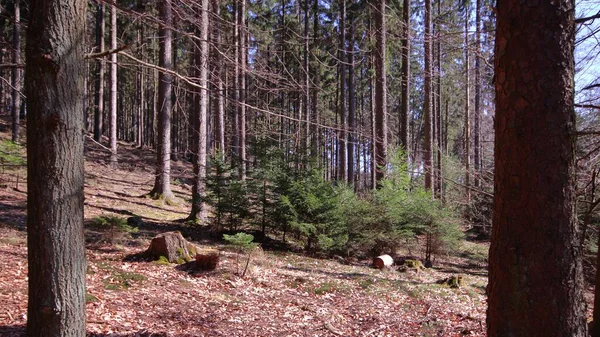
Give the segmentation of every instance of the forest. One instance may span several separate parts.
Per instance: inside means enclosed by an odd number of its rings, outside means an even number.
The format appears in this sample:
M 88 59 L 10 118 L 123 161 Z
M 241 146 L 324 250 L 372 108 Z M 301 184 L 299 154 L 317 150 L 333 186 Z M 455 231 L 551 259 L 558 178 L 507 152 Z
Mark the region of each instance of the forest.
M 512 0 L 0 0 L 0 269 L 0 336 L 600 336 L 599 251 L 600 115 L 600 6 L 593 0 L 522 1 Z

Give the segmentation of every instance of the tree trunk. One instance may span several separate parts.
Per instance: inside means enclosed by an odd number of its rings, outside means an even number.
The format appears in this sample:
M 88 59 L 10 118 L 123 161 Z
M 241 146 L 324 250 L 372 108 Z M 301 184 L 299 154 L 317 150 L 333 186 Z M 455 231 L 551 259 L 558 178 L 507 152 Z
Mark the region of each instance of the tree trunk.
M 349 52 L 347 53 L 348 71 L 348 120 L 347 165 L 347 181 L 350 185 L 354 185 L 355 179 L 354 165 L 355 159 L 355 116 L 356 105 L 354 79 L 354 48 L 355 28 L 353 22 L 353 17 L 351 14 L 349 21 L 350 21 L 349 42 Z
M 239 173 L 242 180 L 246 180 L 246 169 L 247 165 L 246 160 L 246 65 L 247 61 L 246 46 L 246 27 L 245 23 L 246 17 L 246 0 L 238 0 L 239 4 L 238 20 L 239 32 L 239 69 L 239 103 L 238 108 L 239 145 L 238 151 L 239 161 Z
M 340 62 L 339 67 L 340 74 L 339 79 L 339 109 L 340 121 L 339 125 L 340 131 L 340 139 L 338 149 L 339 156 L 338 167 L 338 180 L 344 181 L 348 181 L 347 158 L 347 122 L 346 99 L 346 64 L 345 66 L 346 55 L 346 0 L 340 0 L 339 34 L 339 58 Z
M 574 95 L 574 1 L 568 0 L 541 2 L 534 6 L 523 5 L 517 0 L 506 0 L 498 6 L 495 52 L 495 91 L 496 95 L 495 146 L 494 210 L 490 254 L 490 276 L 488 288 L 488 333 L 489 337 L 506 336 L 587 336 L 586 318 L 578 224 L 575 215 L 575 186 L 574 145 L 575 117 L 573 105 Z
M 433 99 L 432 84 L 432 56 L 431 11 L 432 11 L 431 0 L 425 0 L 425 23 L 424 62 L 424 104 L 423 109 L 425 133 L 424 134 L 425 140 L 423 157 L 424 155 L 424 165 L 425 175 L 424 184 L 427 191 L 433 192 L 432 166 L 433 162 L 433 151 L 432 112 Z
M 410 12 L 411 0 L 403 0 L 403 12 L 402 16 L 403 22 L 403 37 L 401 43 L 401 55 L 402 59 L 401 76 L 401 96 L 400 131 L 400 143 L 403 149 L 406 153 L 407 158 L 409 158 L 408 128 L 410 104 L 410 25 Z
M 464 149 L 465 171 L 465 202 L 469 204 L 471 199 L 470 180 L 470 166 L 471 162 L 470 153 L 470 127 L 471 129 L 470 120 L 470 69 L 469 46 L 469 40 L 468 36 L 469 28 L 469 8 L 465 12 L 465 35 L 464 39 L 465 57 L 465 101 L 464 124 Z
M 20 119 L 21 97 L 21 69 L 15 66 L 12 70 L 12 98 L 13 102 L 12 109 L 12 142 L 18 143 L 20 139 L 19 135 L 20 133 Z M 14 0 L 13 41 L 13 64 L 19 64 L 21 59 L 20 12 L 20 0 Z
M 375 131 L 375 142 L 376 182 L 377 184 L 384 178 L 385 174 L 387 159 L 387 96 L 386 63 L 386 13 L 385 15 L 386 4 L 385 0 L 378 0 L 376 4 L 375 13 L 375 30 L 376 37 L 375 60 Z
M 214 104 L 215 118 L 215 126 L 216 148 L 221 155 L 224 161 L 225 149 L 225 110 L 223 78 L 223 67 L 219 66 L 220 58 L 218 51 L 222 42 L 220 22 L 213 20 L 213 28 L 214 26 L 213 37 L 216 45 L 214 49 L 213 56 L 212 65 L 215 70 L 215 83 L 216 93 L 213 100 Z M 212 6 L 215 17 L 218 21 L 220 17 L 220 1 L 216 0 L 213 0 Z
M 117 85 L 117 53 L 111 53 L 110 76 L 110 147 L 111 151 L 110 160 L 111 166 L 117 166 Z M 111 50 L 117 49 L 117 11 L 116 6 L 112 5 L 111 8 L 111 26 L 110 30 Z
M 136 143 L 137 147 L 142 148 L 144 143 L 144 125 L 145 100 L 145 69 L 139 68 L 136 76 L 138 93 L 137 94 L 138 99 L 137 116 L 137 134 Z M 140 57 L 143 57 L 145 49 L 144 46 L 144 27 L 143 23 L 140 23 L 137 30 L 137 45 L 140 51 Z M 138 3 L 138 10 L 143 10 L 143 5 L 140 0 Z
M 27 33 L 25 84 L 28 110 L 27 121 L 28 195 L 27 199 L 28 269 L 29 287 L 28 296 L 27 335 L 33 337 L 76 337 L 85 336 L 85 294 L 86 264 L 83 229 L 84 186 L 83 119 L 83 87 L 85 67 L 84 56 L 85 16 L 87 1 L 33 0 L 29 2 L 30 16 Z
M 481 0 L 476 0 L 476 18 L 475 51 L 475 76 L 474 81 L 475 88 L 473 126 L 473 151 L 474 173 L 474 186 L 480 186 L 481 161 L 480 129 L 480 113 L 481 91 L 480 67 L 481 49 L 481 35 L 480 31 L 481 19 Z
M 194 99 L 198 100 L 197 105 L 198 111 L 195 115 L 196 119 L 193 124 L 195 128 L 194 137 L 196 137 L 195 142 L 193 167 L 194 175 L 194 181 L 192 191 L 192 207 L 189 219 L 201 224 L 205 222 L 206 218 L 206 174 L 207 152 L 207 131 L 209 96 L 208 90 L 201 89 Z M 195 52 L 198 75 L 198 85 L 202 88 L 207 88 L 208 84 L 208 71 L 209 49 L 208 43 L 209 29 L 209 0 L 201 0 L 199 37 L 200 37 L 199 47 Z
M 149 194 L 156 199 L 161 199 L 167 203 L 175 202 L 174 195 L 171 190 L 170 182 L 171 160 L 170 162 L 171 140 L 171 116 L 172 104 L 171 99 L 172 83 L 172 75 L 163 72 L 158 75 L 159 80 L 158 89 L 158 135 L 156 147 L 157 149 L 157 162 L 155 183 L 153 189 Z M 172 32 L 170 28 L 172 24 L 172 15 L 171 0 L 165 0 L 159 4 L 159 16 L 162 22 L 159 31 L 160 44 L 159 61 L 159 66 L 166 69 L 172 69 Z

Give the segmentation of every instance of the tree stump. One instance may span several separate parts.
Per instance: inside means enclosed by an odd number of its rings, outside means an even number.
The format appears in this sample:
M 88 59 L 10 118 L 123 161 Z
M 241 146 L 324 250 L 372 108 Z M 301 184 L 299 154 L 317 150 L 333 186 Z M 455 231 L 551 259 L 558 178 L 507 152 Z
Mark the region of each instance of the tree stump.
M 147 253 L 155 259 L 159 259 L 162 255 L 171 263 L 176 263 L 180 264 L 192 261 L 197 252 L 196 246 L 184 239 L 181 233 L 177 231 L 178 232 L 166 232 L 158 235 L 153 238 Z
M 210 271 L 216 269 L 217 265 L 219 261 L 219 251 L 216 249 L 204 248 L 198 250 L 196 256 L 196 268 L 200 270 Z

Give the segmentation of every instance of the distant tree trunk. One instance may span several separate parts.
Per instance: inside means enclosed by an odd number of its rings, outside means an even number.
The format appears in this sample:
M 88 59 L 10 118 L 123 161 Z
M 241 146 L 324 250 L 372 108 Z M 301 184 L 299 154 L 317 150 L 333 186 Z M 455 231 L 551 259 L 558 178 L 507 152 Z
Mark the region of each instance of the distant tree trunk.
M 568 336 L 587 337 L 586 316 L 581 259 L 580 234 L 575 214 L 575 175 L 574 146 L 575 116 L 573 104 L 574 98 L 574 0 L 543 1 L 534 6 L 523 5 L 519 0 L 506 0 L 498 5 L 495 51 L 495 90 L 496 96 L 494 206 L 490 256 L 487 327 L 489 337 L 510 336 Z
M 145 100 L 145 69 L 139 68 L 136 77 L 137 84 L 136 87 L 138 92 L 137 93 L 138 102 L 137 111 L 137 134 L 136 143 L 137 147 L 141 148 L 144 143 L 144 115 L 146 103 Z M 144 46 L 144 27 L 143 23 L 140 23 L 137 29 L 137 45 L 140 51 L 140 56 L 143 57 L 145 49 Z M 141 0 L 138 0 L 138 10 L 141 12 L 143 9 L 143 4 Z
M 103 130 L 104 99 L 104 83 L 105 63 L 104 56 L 97 61 L 97 76 L 95 98 L 94 132 L 94 140 L 97 142 L 101 142 Z M 104 52 L 105 46 L 104 37 L 105 33 L 104 2 L 98 2 L 96 16 L 96 48 L 99 53 Z
M 304 40 L 303 61 L 304 83 L 303 98 L 304 102 L 303 107 L 305 129 L 304 140 L 304 147 L 303 151 L 304 161 L 308 163 L 310 148 L 310 96 L 311 98 L 310 74 L 309 51 L 310 46 L 309 41 L 310 41 L 309 28 L 309 0 L 304 0 Z
M 433 93 L 432 78 L 432 49 L 431 18 L 432 7 L 431 4 L 431 0 L 425 0 L 425 23 L 424 62 L 424 104 L 423 109 L 425 133 L 424 134 L 425 139 L 424 150 L 424 161 L 425 179 L 424 184 L 427 191 L 433 192 L 433 181 L 432 176 L 433 166 L 433 149 L 432 104 Z
M 464 39 L 465 57 L 465 102 L 464 125 L 464 135 L 465 181 L 465 199 L 468 204 L 471 198 L 470 181 L 470 141 L 470 89 L 470 71 L 469 48 L 469 39 L 468 35 L 469 29 L 469 8 L 465 12 L 465 35 Z
M 215 81 L 216 94 L 213 100 L 214 107 L 216 147 L 223 157 L 222 158 L 224 161 L 225 147 L 225 110 L 223 78 L 223 67 L 219 65 L 221 58 L 218 51 L 222 43 L 221 28 L 220 22 L 216 22 L 220 17 L 220 1 L 214 0 L 212 4 L 216 20 L 213 20 L 212 26 L 214 27 L 213 34 L 213 38 L 216 43 L 213 54 L 212 66 L 214 70 L 215 76 L 214 83 Z
M 409 150 L 410 146 L 408 140 L 408 128 L 410 105 L 410 23 L 410 12 L 411 0 L 403 0 L 403 12 L 402 16 L 403 22 L 403 32 L 401 44 L 401 55 L 402 61 L 401 74 L 401 88 L 400 127 L 400 143 L 408 158 L 409 158 Z
M 18 143 L 20 139 L 19 135 L 20 133 L 20 119 L 21 97 L 21 69 L 15 66 L 12 70 L 12 98 L 13 102 L 12 111 L 12 142 Z M 21 59 L 20 12 L 20 0 L 14 0 L 13 41 L 13 64 L 19 64 Z
M 234 63 L 233 85 L 232 106 L 232 121 L 231 125 L 232 129 L 232 148 L 231 159 L 234 166 L 238 165 L 239 149 L 239 91 L 240 67 L 239 52 L 240 46 L 239 42 L 240 40 L 239 36 L 240 32 L 239 19 L 240 14 L 239 1 L 245 1 L 243 0 L 233 0 L 233 37 L 233 42 L 234 46 L 233 50 L 234 56 L 233 55 Z M 283 131 L 283 119 L 281 125 Z M 283 91 L 280 92 L 283 98 Z M 281 26 L 285 29 L 284 25 Z M 281 58 L 284 58 L 283 54 Z
M 436 125 L 437 125 L 435 137 L 437 145 L 436 148 L 437 157 L 436 180 L 436 194 L 439 199 L 443 201 L 443 161 L 442 150 L 443 146 L 442 137 L 443 128 L 442 107 L 441 103 L 442 97 L 441 84 L 442 68 L 441 55 L 442 57 L 441 38 L 441 25 L 438 21 L 436 25 L 436 50 L 437 48 L 436 57 L 436 97 L 435 101 L 436 109 Z M 441 8 L 442 2 L 438 0 L 437 7 L 437 17 L 441 19 Z
M 160 71 L 159 77 L 158 94 L 158 135 L 156 147 L 157 149 L 157 162 L 155 183 L 153 189 L 149 194 L 156 199 L 161 199 L 167 203 L 175 202 L 174 195 L 171 189 L 170 182 L 171 160 L 170 162 L 171 140 L 171 123 L 172 103 L 171 99 L 172 83 L 172 75 Z M 170 28 L 172 24 L 172 15 L 171 0 L 165 0 L 160 3 L 159 8 L 159 17 L 161 21 L 159 32 L 160 43 L 159 60 L 159 66 L 166 69 L 172 69 L 172 32 Z
M 238 154 L 240 162 L 239 165 L 240 178 L 245 181 L 246 177 L 247 160 L 246 155 L 246 65 L 247 56 L 246 51 L 246 27 L 245 23 L 246 19 L 246 0 L 238 0 L 239 4 L 238 22 L 239 30 L 239 60 L 240 64 L 239 81 L 239 103 L 238 107 L 239 111 L 238 116 L 239 120 L 238 124 L 239 128 L 239 143 Z
M 340 89 L 339 93 L 339 109 L 340 121 L 339 125 L 340 131 L 339 152 L 338 179 L 342 181 L 348 181 L 348 172 L 346 167 L 347 163 L 347 122 L 346 99 L 346 65 L 345 67 L 346 54 L 346 0 L 340 0 L 339 37 L 339 61 L 340 59 L 339 69 L 340 73 L 339 82 Z
M 192 191 L 192 206 L 189 218 L 195 222 L 201 224 L 205 222 L 206 218 L 206 175 L 207 153 L 207 131 L 209 96 L 208 88 L 208 72 L 209 50 L 208 40 L 209 34 L 209 0 L 201 0 L 199 38 L 200 38 L 199 47 L 195 52 L 198 75 L 199 80 L 198 85 L 202 88 L 196 96 L 198 111 L 195 115 L 197 119 L 193 123 L 195 128 L 194 137 L 196 137 L 195 141 L 194 158 L 193 162 L 194 180 Z
M 376 183 L 378 183 L 384 178 L 385 174 L 387 159 L 387 97 L 386 52 L 386 13 L 385 15 L 386 4 L 385 0 L 378 0 L 376 4 L 375 13 L 375 31 L 376 36 L 375 59 L 375 119 L 375 128 L 376 132 L 375 145 L 376 177 Z
M 28 284 L 27 337 L 80 337 L 86 335 L 85 298 L 86 262 L 83 229 L 84 186 L 83 101 L 83 85 L 85 73 L 84 46 L 87 1 L 81 0 L 33 0 L 29 2 L 30 16 L 27 33 L 25 84 L 28 110 L 27 119 L 27 182 L 28 186 L 27 205 Z
M 480 68 L 481 46 L 481 34 L 480 30 L 481 20 L 481 0 L 476 0 L 476 18 L 475 51 L 475 95 L 473 124 L 473 151 L 474 173 L 474 186 L 480 186 L 481 161 L 480 128 L 480 112 L 481 90 Z
M 353 18 L 352 14 L 350 17 L 349 46 L 349 52 L 347 53 L 348 71 L 348 120 L 347 165 L 348 170 L 347 181 L 350 184 L 354 184 L 355 180 L 354 163 L 355 143 L 355 139 L 354 135 L 355 131 L 355 114 L 356 106 L 354 80 L 354 38 L 355 30 L 352 18 Z
M 117 165 L 117 85 L 118 87 L 117 78 L 117 53 L 111 53 L 110 76 L 110 150 L 111 148 L 110 162 L 112 166 Z M 117 11 L 116 6 L 112 5 L 111 8 L 111 31 L 110 29 L 111 37 L 111 50 L 117 49 Z
M 312 81 L 314 86 L 312 90 L 311 107 L 311 118 L 312 122 L 311 129 L 311 154 L 316 160 L 319 156 L 320 135 L 319 120 L 319 113 L 318 108 L 319 92 L 320 70 L 319 61 L 315 53 L 313 51 L 313 60 Z M 319 11 L 318 0 L 313 0 L 313 49 L 316 49 L 317 42 L 315 42 L 319 35 Z

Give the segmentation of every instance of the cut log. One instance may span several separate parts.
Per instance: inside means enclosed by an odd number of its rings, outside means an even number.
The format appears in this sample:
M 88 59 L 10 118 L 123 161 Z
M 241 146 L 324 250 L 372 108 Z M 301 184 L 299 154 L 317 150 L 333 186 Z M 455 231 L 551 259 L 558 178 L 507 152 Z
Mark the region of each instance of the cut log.
M 201 270 L 208 271 L 216 269 L 217 265 L 219 261 L 219 251 L 216 249 L 204 248 L 198 250 L 196 256 L 196 265 L 197 269 Z
M 381 255 L 375 258 L 374 257 L 373 263 L 374 267 L 379 269 L 388 268 L 392 266 L 394 262 L 393 258 L 386 254 L 385 255 Z
M 184 239 L 181 233 L 177 231 L 178 232 L 166 232 L 158 235 L 153 238 L 147 253 L 155 259 L 159 259 L 162 255 L 171 263 L 176 263 L 180 264 L 192 261 L 197 252 L 196 246 Z

